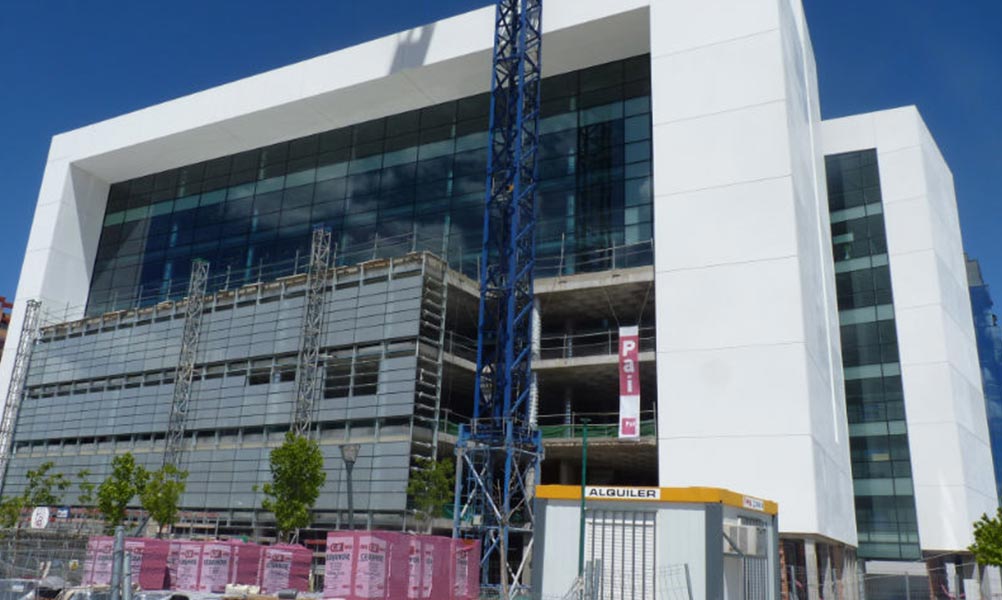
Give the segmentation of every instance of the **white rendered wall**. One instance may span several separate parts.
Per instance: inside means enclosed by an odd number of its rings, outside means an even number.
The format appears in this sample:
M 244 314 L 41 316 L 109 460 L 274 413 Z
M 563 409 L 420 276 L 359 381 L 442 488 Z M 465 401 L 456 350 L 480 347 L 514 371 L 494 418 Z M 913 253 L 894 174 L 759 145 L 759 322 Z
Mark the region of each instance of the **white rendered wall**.
M 541 551 L 544 558 L 540 570 L 543 589 L 536 590 L 542 597 L 553 598 L 562 598 L 571 587 L 578 574 L 578 557 L 580 538 L 580 506 L 568 501 L 548 501 L 545 505 L 545 529 Z
M 877 148 L 892 287 L 921 547 L 925 551 L 962 551 L 973 541 L 971 524 L 984 512 L 993 513 L 997 504 L 983 393 L 967 283 L 960 227 L 952 175 L 916 108 L 907 107 L 824 122 L 823 130 L 825 154 Z
M 652 0 L 651 16 L 656 259 L 660 486 L 720 486 L 779 501 L 781 532 L 820 535 L 854 545 L 856 537 L 826 197 L 822 182 L 818 107 L 813 58 L 800 0 Z
M 489 88 L 494 9 L 488 7 L 257 75 L 55 136 L 52 140 L 16 294 L 7 348 L 17 348 L 26 300 L 41 299 L 49 322 L 82 317 L 110 184 L 196 162 L 484 92 Z M 544 13 L 544 75 L 552 75 L 642 54 L 649 50 L 647 0 L 548 0 Z M 0 359 L 0 405 L 4 404 L 16 353 L 11 349 Z
M 693 598 L 706 598 L 707 576 L 707 531 L 708 527 L 706 511 L 703 506 L 693 505 L 674 505 L 658 511 L 656 522 L 656 566 L 659 570 L 668 567 L 687 566 L 689 578 Z M 664 590 L 665 596 L 669 596 L 669 590 Z

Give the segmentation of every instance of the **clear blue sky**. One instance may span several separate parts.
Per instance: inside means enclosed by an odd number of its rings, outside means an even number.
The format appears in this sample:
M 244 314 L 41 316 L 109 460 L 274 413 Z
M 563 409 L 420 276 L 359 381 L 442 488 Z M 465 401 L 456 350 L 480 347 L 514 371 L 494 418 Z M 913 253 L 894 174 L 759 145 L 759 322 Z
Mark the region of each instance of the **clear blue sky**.
M 0 295 L 13 296 L 51 135 L 153 104 L 488 4 L 485 0 L 300 0 L 289 2 L 246 0 L 143 2 L 119 0 L 0 0 L 0 204 L 3 217 L 0 235 Z M 995 282 L 997 299 L 1002 303 L 1002 249 L 997 242 L 1002 219 L 1002 2 L 997 0 L 805 0 L 818 62 L 824 117 L 832 117 L 911 104 L 918 105 L 955 174 L 966 249 L 981 260 L 988 282 Z

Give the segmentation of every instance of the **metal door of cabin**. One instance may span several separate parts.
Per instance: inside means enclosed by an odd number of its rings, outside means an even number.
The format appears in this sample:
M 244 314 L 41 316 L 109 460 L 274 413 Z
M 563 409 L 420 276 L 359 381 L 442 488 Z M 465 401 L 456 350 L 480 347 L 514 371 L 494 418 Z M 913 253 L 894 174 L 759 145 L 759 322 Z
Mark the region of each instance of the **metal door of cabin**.
M 595 510 L 589 509 L 586 514 L 585 556 L 587 561 L 598 569 L 593 580 L 596 591 L 595 597 L 605 600 L 655 600 L 655 512 L 639 511 Z

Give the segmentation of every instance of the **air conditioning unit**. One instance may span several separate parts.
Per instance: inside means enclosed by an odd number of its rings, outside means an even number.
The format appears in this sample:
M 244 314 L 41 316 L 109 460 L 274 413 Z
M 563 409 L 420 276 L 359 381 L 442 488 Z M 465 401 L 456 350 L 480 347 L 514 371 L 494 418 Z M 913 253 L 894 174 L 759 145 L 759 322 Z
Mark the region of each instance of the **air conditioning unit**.
M 723 549 L 725 554 L 741 554 L 747 556 L 766 556 L 766 537 L 764 528 L 750 525 L 732 524 L 724 523 L 724 530 L 725 538 L 723 542 Z

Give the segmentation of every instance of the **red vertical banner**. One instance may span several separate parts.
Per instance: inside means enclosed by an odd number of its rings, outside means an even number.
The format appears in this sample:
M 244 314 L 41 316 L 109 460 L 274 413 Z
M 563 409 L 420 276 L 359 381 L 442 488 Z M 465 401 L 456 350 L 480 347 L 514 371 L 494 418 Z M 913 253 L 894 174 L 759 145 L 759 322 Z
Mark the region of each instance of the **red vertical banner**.
M 620 404 L 619 421 L 619 438 L 636 439 L 640 434 L 640 391 L 639 368 L 639 330 L 637 326 L 619 328 L 619 353 Z

